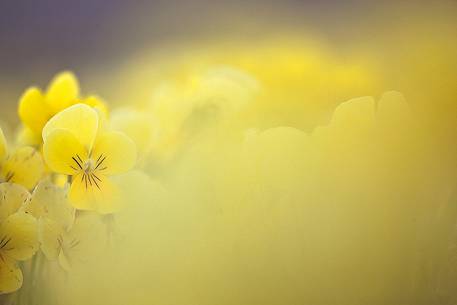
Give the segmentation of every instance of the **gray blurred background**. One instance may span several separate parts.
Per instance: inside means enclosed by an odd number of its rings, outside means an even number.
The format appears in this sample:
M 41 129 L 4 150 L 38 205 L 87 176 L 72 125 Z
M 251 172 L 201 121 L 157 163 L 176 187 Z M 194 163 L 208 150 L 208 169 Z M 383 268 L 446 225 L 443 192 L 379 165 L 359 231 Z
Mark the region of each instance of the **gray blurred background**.
M 346 46 L 348 41 L 362 37 L 367 41 L 376 38 L 371 26 L 381 22 L 372 18 L 380 8 L 385 6 L 386 1 L 356 1 L 254 0 L 214 1 L 206 0 L 176 1 L 159 0 L 149 1 L 96 0 L 62 1 L 53 0 L 27 1 L 0 0 L 0 103 L 3 107 L 2 120 L 11 118 L 14 123 L 17 99 L 26 87 L 33 84 L 43 87 L 56 72 L 66 69 L 73 70 L 79 77 L 85 91 L 98 93 L 102 96 L 108 96 L 107 89 L 94 82 L 92 76 L 96 73 L 98 78 L 110 75 L 128 59 L 145 49 L 160 49 L 174 43 L 197 42 L 202 40 L 232 38 L 254 42 L 263 36 L 270 34 L 273 29 L 299 30 L 314 33 L 333 46 L 333 50 L 337 53 Z M 395 4 L 392 17 L 402 19 L 408 16 L 395 15 Z M 414 1 L 410 8 L 411 12 L 419 1 Z
M 306 27 L 330 34 L 335 39 L 344 38 L 346 31 L 344 27 L 355 22 L 350 17 L 356 11 L 367 13 L 377 10 L 377 3 L 368 1 L 302 1 L 296 0 L 274 1 L 251 0 L 245 1 L 210 1 L 206 0 L 178 1 L 167 1 L 163 0 L 147 1 L 96 0 L 66 1 L 47 0 L 37 1 L 4 1 L 0 1 L 0 75 L 2 79 L 20 79 L 23 84 L 47 81 L 50 76 L 41 71 L 53 72 L 67 68 L 74 70 L 79 74 L 89 67 L 97 66 L 103 68 L 108 74 L 110 65 L 117 63 L 127 56 L 148 45 L 159 47 L 165 42 L 202 39 L 209 36 L 232 36 L 253 40 L 271 30 L 272 26 L 287 28 L 291 27 L 298 28 Z

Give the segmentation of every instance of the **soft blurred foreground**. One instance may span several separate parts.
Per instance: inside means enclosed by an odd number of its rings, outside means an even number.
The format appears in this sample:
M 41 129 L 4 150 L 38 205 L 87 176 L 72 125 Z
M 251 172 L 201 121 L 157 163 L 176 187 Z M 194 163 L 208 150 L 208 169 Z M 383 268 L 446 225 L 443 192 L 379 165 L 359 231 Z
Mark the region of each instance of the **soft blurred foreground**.
M 380 13 L 373 38 L 352 36 L 351 44 L 339 53 L 319 35 L 287 32 L 269 35 L 255 42 L 230 40 L 218 44 L 206 43 L 173 45 L 137 53 L 102 80 L 99 74 L 92 79 L 114 104 L 110 113 L 110 124 L 129 135 L 137 144 L 139 159 L 136 170 L 119 177 L 118 183 L 128 190 L 128 199 L 120 212 L 106 220 L 112 233 L 109 242 L 87 244 L 88 248 L 104 248 L 93 252 L 90 259 L 68 272 L 60 269 L 56 263 L 46 270 L 42 293 L 37 293 L 37 305 L 41 298 L 51 304 L 81 305 L 166 304 L 170 305 L 257 304 L 267 305 L 296 304 L 380 305 L 401 304 L 419 305 L 457 304 L 457 142 L 455 137 L 457 129 L 457 44 L 456 6 L 450 5 L 448 11 L 421 11 L 403 21 L 389 22 L 389 13 Z

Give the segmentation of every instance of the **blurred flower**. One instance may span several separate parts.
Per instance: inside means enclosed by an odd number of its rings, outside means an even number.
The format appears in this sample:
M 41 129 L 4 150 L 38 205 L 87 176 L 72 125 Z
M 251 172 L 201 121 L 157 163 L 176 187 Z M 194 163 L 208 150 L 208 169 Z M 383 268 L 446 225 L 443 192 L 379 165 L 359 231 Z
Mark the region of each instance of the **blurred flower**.
M 42 143 L 42 139 L 41 134 L 33 132 L 31 129 L 25 126 L 20 126 L 15 136 L 16 136 L 15 140 L 17 145 L 25 146 L 28 145 L 35 147 L 40 147 Z
M 120 108 L 112 112 L 110 118 L 110 127 L 115 130 L 125 133 L 129 137 L 135 142 L 137 148 L 139 161 L 144 161 L 144 158 L 147 157 L 151 149 L 152 142 L 154 138 L 153 128 L 153 122 L 151 122 L 151 116 L 147 113 L 131 108 Z
M 125 172 L 132 168 L 136 161 L 136 152 L 135 143 L 123 133 L 99 128 L 99 114 L 92 108 L 84 104 L 76 104 L 56 114 L 43 128 L 43 139 L 44 143 L 43 150 L 45 160 L 51 170 L 57 173 L 73 176 L 69 194 L 70 200 L 74 207 L 85 210 L 95 210 L 103 214 L 115 212 L 119 209 L 117 191 L 108 178 L 108 176 Z
M 10 183 L 2 183 L 0 186 L 0 294 L 14 292 L 22 286 L 23 277 L 22 272 L 18 265 L 18 261 L 23 261 L 32 257 L 38 249 L 39 245 L 37 234 L 37 224 L 36 219 L 31 215 L 19 209 L 29 200 L 30 194 L 26 189 L 18 185 Z
M 152 155 L 157 160 L 169 160 L 179 149 L 185 141 L 190 141 L 198 134 L 216 125 L 242 110 L 252 102 L 260 91 L 260 85 L 254 77 L 241 70 L 225 66 L 215 66 L 195 74 L 190 74 L 182 80 L 163 81 L 155 87 L 150 106 L 151 123 L 155 132 L 152 144 Z
M 95 255 L 96 249 L 103 245 L 100 241 L 104 231 L 102 224 L 99 218 L 95 216 L 80 215 L 75 219 L 75 210 L 69 202 L 67 197 L 68 189 L 59 187 L 55 185 L 49 180 L 44 180 L 37 185 L 32 195 L 29 203 L 25 206 L 24 210 L 33 215 L 38 219 L 38 235 L 42 250 L 48 260 L 58 260 L 61 265 L 64 269 L 69 270 L 71 265 L 77 261 L 84 261 L 89 259 Z
M 30 87 L 24 92 L 20 99 L 18 109 L 19 116 L 24 126 L 23 130 L 18 135 L 19 142 L 24 142 L 30 145 L 38 145 L 37 141 L 40 137 L 42 129 L 46 123 L 53 115 L 66 108 L 77 103 L 84 103 L 96 109 L 103 115 L 107 115 L 107 106 L 102 100 L 95 96 L 90 96 L 84 99 L 80 98 L 80 90 L 78 81 L 73 73 L 66 71 L 56 75 L 49 85 L 45 94 L 38 87 Z
M 0 127 L 0 162 L 2 162 L 5 158 L 7 155 L 7 145 L 5 137 L 3 133 L 3 131 Z
M 318 145 L 329 145 L 333 146 L 329 150 L 333 153 L 341 154 L 343 150 L 350 148 L 352 151 L 363 140 L 365 144 L 369 141 L 373 142 L 379 140 L 381 135 L 390 139 L 394 138 L 400 133 L 410 128 L 412 123 L 408 105 L 401 93 L 394 91 L 390 91 L 384 93 L 378 102 L 371 96 L 360 97 L 351 99 L 341 104 L 336 108 L 328 125 L 317 127 L 313 133 L 313 137 Z M 358 148 L 367 148 L 367 144 L 362 146 Z
M 20 184 L 31 190 L 43 176 L 45 168 L 43 160 L 40 153 L 34 148 L 29 146 L 25 146 L 15 149 L 12 153 L 8 153 L 8 149 L 6 141 L 0 127 L 0 181 L 11 182 Z
M 91 213 L 81 215 L 75 219 L 75 221 L 70 230 L 66 231 L 60 231 L 48 226 L 46 222 L 40 224 L 40 238 L 44 246 L 49 249 L 51 245 L 55 246 L 58 241 L 58 248 L 53 250 L 58 254 L 58 261 L 62 268 L 68 271 L 73 269 L 76 265 L 86 263 L 90 261 L 97 261 L 106 247 L 106 237 L 104 225 L 98 216 Z M 47 258 L 53 258 L 51 255 Z M 48 252 L 50 255 L 52 252 Z
M 32 194 L 29 202 L 24 206 L 24 211 L 33 215 L 40 221 L 43 219 L 51 219 L 58 226 L 65 230 L 68 230 L 74 222 L 75 214 L 75 210 L 68 202 L 67 196 L 68 192 L 68 184 L 64 187 L 60 187 L 52 183 L 50 179 L 44 179 L 36 186 Z

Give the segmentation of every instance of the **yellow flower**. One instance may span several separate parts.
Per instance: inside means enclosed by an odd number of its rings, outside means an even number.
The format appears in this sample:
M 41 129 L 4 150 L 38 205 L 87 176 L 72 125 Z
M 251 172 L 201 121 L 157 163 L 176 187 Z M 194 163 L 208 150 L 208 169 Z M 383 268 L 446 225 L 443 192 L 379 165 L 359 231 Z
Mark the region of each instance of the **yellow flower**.
M 154 135 L 150 116 L 147 114 L 131 108 L 119 108 L 110 115 L 110 127 L 115 130 L 125 133 L 129 137 L 135 142 L 138 152 L 138 157 L 143 160 L 146 158 L 151 149 L 152 142 L 154 137 L 152 136 Z
M 59 187 L 52 183 L 50 179 L 44 179 L 35 187 L 30 200 L 25 206 L 23 210 L 26 212 L 31 214 L 40 220 L 43 219 L 51 219 L 59 226 L 66 230 L 70 228 L 74 221 L 75 215 L 75 210 L 68 202 L 67 196 L 68 190 L 68 185 L 64 187 Z
M 18 135 L 20 141 L 32 140 L 26 144 L 36 144 L 34 140 L 41 135 L 42 129 L 46 123 L 53 115 L 66 108 L 77 103 L 83 103 L 89 105 L 104 114 L 107 114 L 107 108 L 104 102 L 96 96 L 90 96 L 84 99 L 79 98 L 80 90 L 78 81 L 73 73 L 66 71 L 56 75 L 49 85 L 45 94 L 38 87 L 31 87 L 26 90 L 21 97 L 19 102 L 18 113 L 21 120 L 25 126 L 25 130 Z
M 41 134 L 36 133 L 26 126 L 21 126 L 18 130 L 15 136 L 16 144 L 22 146 L 27 146 L 27 145 L 35 147 L 40 147 L 42 140 Z
M 105 231 L 99 217 L 92 214 L 79 215 L 75 220 L 75 210 L 68 201 L 67 195 L 68 189 L 59 187 L 55 185 L 49 180 L 44 180 L 38 184 L 33 193 L 30 202 L 24 210 L 38 218 L 38 236 L 41 246 L 41 250 L 49 260 L 58 260 L 61 265 L 64 269 L 69 270 L 71 265 L 77 262 L 83 262 L 94 256 L 100 249 L 103 244 L 103 235 Z
M 20 147 L 16 149 L 9 155 L 6 141 L 0 127 L 0 181 L 17 183 L 22 185 L 29 189 L 32 189 L 43 175 L 44 173 L 44 163 L 40 153 L 32 147 L 26 146 Z
M 150 105 L 150 112 L 148 121 L 155 133 L 152 142 L 151 152 L 155 160 L 169 161 L 179 150 L 183 143 L 190 140 L 198 134 L 214 127 L 232 117 L 250 105 L 256 98 L 261 87 L 255 78 L 240 70 L 229 67 L 214 67 L 197 74 L 189 76 L 180 81 L 162 82 L 155 88 Z
M 3 131 L 0 127 L 0 162 L 1 162 L 6 158 L 7 154 L 7 145 L 5 137 L 3 133 Z
M 95 210 L 103 214 L 116 212 L 119 208 L 116 189 L 110 181 L 108 176 L 125 172 L 132 168 L 136 161 L 136 148 L 134 142 L 121 132 L 105 130 L 99 127 L 99 113 L 92 108 L 84 104 L 76 104 L 58 113 L 44 126 L 42 135 L 44 143 L 43 152 L 45 160 L 49 168 L 54 172 L 71 176 L 72 180 L 69 195 L 72 205 L 78 209 L 87 210 Z
M 19 209 L 29 200 L 30 195 L 26 189 L 18 185 L 9 183 L 2 183 L 0 186 L 0 294 L 13 292 L 19 289 L 22 285 L 23 277 L 22 272 L 18 266 L 17 262 L 29 259 L 34 255 L 38 248 L 39 244 L 37 234 L 37 223 L 35 218 L 31 215 Z
M 60 229 L 56 227 L 49 227 L 47 221 L 39 223 L 39 234 L 42 247 L 58 247 L 51 250 L 54 252 L 47 252 L 55 256 L 46 256 L 50 259 L 55 259 L 57 253 L 57 258 L 61 267 L 68 271 L 77 265 L 97 261 L 106 247 L 106 230 L 100 218 L 96 215 L 92 213 L 87 213 L 78 216 L 75 221 L 70 230 L 66 231 Z

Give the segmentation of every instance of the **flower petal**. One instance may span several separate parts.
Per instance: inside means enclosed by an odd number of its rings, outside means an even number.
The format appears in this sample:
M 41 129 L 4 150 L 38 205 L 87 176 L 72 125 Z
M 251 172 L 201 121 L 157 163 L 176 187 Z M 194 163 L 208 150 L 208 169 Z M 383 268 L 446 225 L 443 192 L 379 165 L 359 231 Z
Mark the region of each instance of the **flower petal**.
M 132 168 L 136 161 L 136 148 L 135 144 L 131 139 L 121 132 L 110 131 L 100 134 L 96 141 L 92 153 L 92 159 L 98 160 L 95 166 L 99 166 L 98 170 L 103 172 L 103 174 L 108 175 L 126 172 Z
M 28 146 L 39 147 L 42 143 L 41 130 L 37 133 L 25 125 L 20 128 L 16 134 L 16 143 L 21 146 Z
M 401 125 L 407 123 L 411 118 L 411 112 L 409 106 L 406 101 L 404 97 L 400 92 L 393 91 L 389 91 L 384 93 L 378 102 L 378 105 L 376 115 L 378 120 L 381 124 L 388 125 L 393 125 L 394 128 L 401 128 Z
M 19 289 L 22 285 L 23 281 L 23 276 L 21 271 L 14 260 L 6 256 L 0 255 L 0 294 L 10 293 L 15 291 Z
M 74 177 L 72 184 L 70 188 L 69 197 L 71 203 L 76 209 L 97 211 L 103 214 L 113 213 L 118 211 L 120 208 L 120 198 L 118 189 L 114 185 L 107 177 L 99 173 L 94 175 L 96 176 L 80 174 Z
M 3 177 L 8 181 L 22 185 L 29 189 L 32 189 L 42 177 L 45 170 L 44 162 L 40 153 L 33 147 L 26 146 L 20 148 L 13 152 L 11 156 L 7 159 L 3 165 L 2 172 Z
M 69 203 L 66 194 L 66 189 L 55 186 L 48 178 L 40 182 L 36 187 L 33 192 L 30 202 L 26 205 L 24 210 L 38 218 L 42 217 L 53 221 L 66 230 L 72 226 L 75 216 L 75 210 Z
M 96 210 L 96 206 L 95 199 L 92 193 L 92 190 L 88 190 L 88 187 L 86 187 L 86 183 L 89 184 L 87 177 L 81 173 L 73 176 L 73 180 L 71 184 L 69 194 L 69 198 L 70 202 L 74 208 L 81 210 Z
M 106 229 L 100 218 L 100 216 L 93 213 L 85 213 L 78 217 L 72 229 L 64 235 L 62 250 L 59 260 L 63 268 L 67 270 L 79 264 L 83 264 L 89 262 L 90 260 L 95 261 L 100 258 L 100 255 L 106 247 Z
M 151 118 L 147 114 L 131 109 L 122 109 L 112 114 L 110 122 L 113 129 L 124 133 L 134 141 L 138 150 L 138 154 L 144 157 L 150 150 L 152 145 L 153 137 L 153 131 L 152 127 Z
M 44 97 L 42 93 L 39 89 L 35 87 L 31 87 L 25 91 L 20 99 L 18 109 L 18 113 L 21 120 L 25 125 L 36 133 L 40 134 L 42 129 L 46 123 L 52 116 L 52 111 L 46 103 Z
M 43 129 L 42 136 L 44 141 L 46 142 L 48 136 L 56 129 L 65 129 L 72 133 L 81 144 L 88 150 L 90 150 L 97 134 L 98 126 L 98 115 L 96 111 L 89 106 L 82 104 L 76 104 L 69 107 L 58 113 L 47 122 Z
M 79 93 L 79 84 L 77 79 L 75 75 L 70 72 L 66 71 L 58 74 L 54 78 L 49 85 L 47 90 L 46 97 L 46 101 L 51 108 L 56 112 L 60 111 L 66 108 L 74 103 L 78 97 Z
M 0 183 L 0 222 L 4 221 L 7 217 L 17 212 L 23 205 L 25 203 L 30 199 L 30 194 L 27 189 L 20 185 L 11 183 Z
M 373 126 L 375 121 L 375 103 L 373 97 L 361 97 L 359 98 L 355 98 L 341 104 L 335 109 L 331 122 L 331 124 L 335 126 L 339 126 L 351 129 L 359 130 L 363 127 Z
M 99 112 L 99 115 L 105 118 L 109 117 L 108 116 L 108 109 L 107 105 L 102 99 L 97 96 L 92 95 L 82 100 L 81 99 L 81 103 L 85 104 L 92 107 L 93 108 Z
M 39 240 L 41 245 L 41 249 L 45 255 L 49 260 L 56 260 L 58 257 L 61 250 L 62 239 L 65 231 L 61 225 L 54 221 L 48 218 L 40 218 L 38 221 L 38 232 Z
M 4 243 L 0 243 L 0 253 L 5 254 L 17 260 L 26 260 L 33 256 L 38 249 L 39 246 L 37 230 L 37 221 L 33 216 L 24 212 L 18 212 L 9 216 L 0 226 L 0 242 L 2 239 Z
M 46 163 L 52 171 L 63 174 L 71 175 L 75 174 L 78 170 L 81 170 L 83 165 L 81 161 L 87 160 L 87 150 L 75 135 L 68 130 L 62 129 L 56 129 L 51 132 L 47 136 L 43 146 L 43 153 Z
M 338 149 L 343 149 L 355 145 L 362 139 L 371 139 L 375 126 L 375 100 L 371 97 L 367 96 L 352 99 L 342 103 L 336 107 L 329 125 L 325 126 L 318 126 L 313 132 L 313 138 L 320 145 L 330 146 Z
M 7 145 L 5 137 L 1 128 L 0 129 L 0 162 L 4 160 L 4 159 L 7 155 Z

